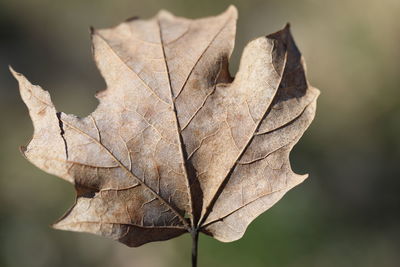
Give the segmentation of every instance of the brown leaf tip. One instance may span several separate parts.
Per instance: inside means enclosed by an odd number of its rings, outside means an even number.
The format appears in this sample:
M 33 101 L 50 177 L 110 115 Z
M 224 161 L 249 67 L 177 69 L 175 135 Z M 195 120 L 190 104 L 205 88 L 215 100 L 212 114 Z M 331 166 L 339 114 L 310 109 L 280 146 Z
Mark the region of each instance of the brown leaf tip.
M 25 146 L 19 146 L 19 150 L 21 154 L 25 157 L 26 157 L 25 154 L 26 150 L 27 152 L 27 147 Z
M 125 18 L 125 22 L 130 22 L 136 20 L 140 19 L 139 18 L 139 16 L 134 16 L 130 17 L 126 19 Z
M 95 33 L 96 29 L 92 26 L 89 27 L 89 32 L 91 36 Z

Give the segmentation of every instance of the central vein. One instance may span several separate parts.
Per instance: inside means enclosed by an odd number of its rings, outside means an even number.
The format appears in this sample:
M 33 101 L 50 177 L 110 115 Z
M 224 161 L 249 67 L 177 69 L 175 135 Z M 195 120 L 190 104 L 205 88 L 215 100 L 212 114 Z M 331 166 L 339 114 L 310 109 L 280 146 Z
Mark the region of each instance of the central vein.
M 184 167 L 184 172 L 186 180 L 189 197 L 188 199 L 190 208 L 190 219 L 192 227 L 195 227 L 196 223 L 194 216 L 194 209 L 192 197 L 193 197 L 191 189 L 189 177 L 188 172 L 188 168 L 186 158 L 184 155 L 186 150 L 183 143 L 183 137 L 182 137 L 175 103 L 173 100 L 173 94 L 169 69 L 165 52 L 165 48 L 163 39 L 162 32 L 161 24 L 159 19 L 157 19 L 157 23 L 158 23 L 160 43 L 163 55 L 167 76 L 169 89 L 170 97 L 172 103 L 172 107 L 174 114 L 174 118 L 175 122 L 176 130 L 179 136 L 178 137 L 179 146 L 181 159 L 183 163 Z

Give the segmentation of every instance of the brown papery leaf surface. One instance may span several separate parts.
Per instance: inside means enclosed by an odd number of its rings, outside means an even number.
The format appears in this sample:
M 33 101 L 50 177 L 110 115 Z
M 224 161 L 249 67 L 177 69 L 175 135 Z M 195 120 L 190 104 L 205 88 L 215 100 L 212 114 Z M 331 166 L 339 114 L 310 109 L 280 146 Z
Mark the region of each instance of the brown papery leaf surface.
M 33 139 L 22 150 L 26 158 L 42 170 L 60 177 L 74 184 L 77 192 L 76 204 L 53 226 L 58 229 L 93 233 L 115 239 L 130 246 L 139 246 L 148 242 L 168 239 L 196 230 L 227 242 L 241 238 L 250 222 L 273 205 L 290 189 L 303 181 L 308 176 L 295 174 L 290 168 L 289 153 L 313 119 L 319 91 L 309 85 L 306 79 L 304 61 L 292 38 L 288 25 L 278 32 L 253 40 L 245 47 L 236 77 L 232 79 L 228 69 L 228 61 L 233 49 L 236 29 L 237 9 L 231 6 L 219 16 L 192 20 L 175 16 L 165 11 L 160 11 L 154 18 L 147 20 L 132 19 L 112 28 L 91 31 L 94 57 L 108 88 L 96 95 L 100 103 L 94 112 L 83 118 L 56 111 L 48 92 L 32 84 L 22 75 L 11 70 L 19 83 L 21 95 L 28 108 L 34 127 Z

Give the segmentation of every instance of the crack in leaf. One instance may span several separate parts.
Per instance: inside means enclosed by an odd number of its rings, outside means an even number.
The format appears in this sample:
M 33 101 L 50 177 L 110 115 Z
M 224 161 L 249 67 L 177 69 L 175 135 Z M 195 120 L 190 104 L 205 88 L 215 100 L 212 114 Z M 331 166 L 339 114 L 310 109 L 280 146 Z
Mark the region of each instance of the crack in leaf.
M 68 160 L 69 157 L 68 152 L 68 147 L 67 142 L 64 135 L 65 133 L 64 129 L 63 128 L 63 121 L 61 119 L 61 113 L 59 112 L 57 112 L 56 115 L 58 119 L 59 123 L 60 133 L 61 138 L 63 139 L 65 150 L 66 159 Z

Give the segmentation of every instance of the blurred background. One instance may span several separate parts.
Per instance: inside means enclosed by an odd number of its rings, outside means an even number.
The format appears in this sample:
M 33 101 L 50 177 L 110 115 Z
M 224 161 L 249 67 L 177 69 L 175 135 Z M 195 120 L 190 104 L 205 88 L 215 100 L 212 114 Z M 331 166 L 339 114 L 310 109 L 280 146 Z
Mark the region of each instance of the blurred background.
M 114 241 L 88 234 L 57 231 L 49 227 L 74 201 L 73 186 L 36 168 L 23 158 L 17 147 L 27 143 L 32 134 L 32 126 L 26 109 L 19 96 L 17 84 L 8 71 L 8 64 L 50 92 L 58 110 L 84 116 L 95 109 L 97 102 L 93 95 L 105 85 L 91 57 L 89 32 L 89 26 L 100 28 L 112 26 L 131 16 L 150 17 L 163 7 L 178 15 L 193 18 L 219 14 L 230 4 L 235 4 L 239 10 L 236 47 L 231 61 L 232 74 L 236 72 L 239 57 L 244 46 L 250 39 L 276 31 L 290 21 L 295 39 L 307 62 L 309 81 L 321 90 L 316 119 L 290 155 L 293 167 L 297 173 L 310 173 L 310 178 L 287 194 L 280 202 L 253 222 L 241 240 L 225 244 L 202 235 L 200 239 L 200 266 L 291 266 L 336 266 L 389 267 L 400 266 L 400 67 L 400 0 L 346 0 L 328 1 L 308 0 L 284 1 L 146 0 L 91 1 L 73 0 L 66 1 L 44 0 L 0 0 L 0 266 L 11 267 L 61 266 L 136 267 L 190 266 L 190 237 L 186 235 L 173 240 L 148 244 L 138 248 L 129 248 Z

